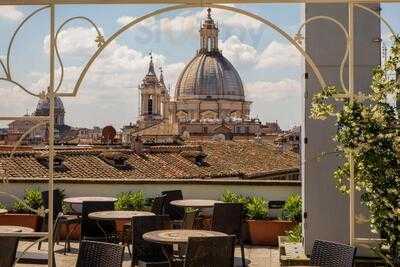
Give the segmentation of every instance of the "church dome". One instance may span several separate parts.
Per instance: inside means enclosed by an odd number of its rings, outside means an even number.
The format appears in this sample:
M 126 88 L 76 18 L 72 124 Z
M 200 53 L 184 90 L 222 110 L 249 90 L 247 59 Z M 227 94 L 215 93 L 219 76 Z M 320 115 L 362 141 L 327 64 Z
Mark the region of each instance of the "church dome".
M 216 99 L 237 100 L 244 101 L 244 88 L 240 77 L 238 73 L 231 63 L 224 57 L 218 47 L 218 36 L 219 30 L 217 25 L 211 17 L 211 9 L 207 9 L 208 13 L 207 19 L 203 23 L 200 30 L 200 48 L 195 56 L 185 67 L 178 79 L 175 90 L 175 96 L 177 100 L 194 99 Z
M 43 111 L 47 111 L 47 113 L 50 109 L 50 101 L 47 97 L 44 99 L 40 99 L 37 105 L 36 109 L 36 113 L 42 113 Z M 57 96 L 55 99 L 55 110 L 64 111 L 64 106 L 62 101 L 60 97 Z
M 244 100 L 244 88 L 240 77 L 238 73 L 231 63 L 219 52 L 201 52 L 190 61 L 184 69 L 179 78 L 176 85 L 176 95 L 177 99 L 219 99 L 240 100 Z

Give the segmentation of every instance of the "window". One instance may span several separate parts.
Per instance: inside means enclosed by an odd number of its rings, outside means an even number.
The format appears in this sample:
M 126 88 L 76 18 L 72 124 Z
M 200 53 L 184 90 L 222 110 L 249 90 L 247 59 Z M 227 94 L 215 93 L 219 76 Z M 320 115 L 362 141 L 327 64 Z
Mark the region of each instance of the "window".
M 151 95 L 148 100 L 148 114 L 153 114 L 153 100 Z

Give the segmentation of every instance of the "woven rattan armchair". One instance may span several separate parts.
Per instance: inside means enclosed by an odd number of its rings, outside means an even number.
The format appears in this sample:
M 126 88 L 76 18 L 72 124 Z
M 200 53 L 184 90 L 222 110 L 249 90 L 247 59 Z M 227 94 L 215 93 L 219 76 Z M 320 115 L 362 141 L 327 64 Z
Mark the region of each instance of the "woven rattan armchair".
M 70 242 L 69 237 L 72 231 L 74 231 L 76 226 L 80 223 L 80 218 L 76 215 L 69 215 L 63 214 L 62 204 L 63 200 L 63 195 L 61 191 L 56 188 L 53 192 L 53 212 L 54 222 L 57 218 L 59 225 L 65 225 L 67 229 L 67 234 L 65 239 L 64 248 L 64 254 L 66 254 L 67 249 L 70 250 Z M 49 200 L 49 191 L 44 191 L 40 194 L 42 195 L 43 205 L 46 210 L 49 206 L 48 198 Z M 44 232 L 48 230 L 47 224 L 48 222 L 48 217 L 46 216 L 42 221 L 41 227 L 41 231 Z M 59 227 L 55 233 L 55 240 L 59 241 Z M 42 242 L 38 242 L 38 250 L 42 249 L 41 248 Z M 71 229 L 70 228 L 71 225 L 75 225 L 75 227 Z
M 79 252 L 76 267 L 121 267 L 123 262 L 124 248 L 123 246 L 116 244 L 106 243 L 94 241 L 82 240 L 80 244 Z
M 205 237 L 195 237 L 189 238 L 184 266 L 185 267 L 234 267 L 234 261 L 235 236 L 231 235 L 232 236 Z
M 115 221 L 98 221 L 89 219 L 88 215 L 93 212 L 105 211 L 109 211 L 114 210 L 114 202 L 110 201 L 86 201 L 88 202 L 83 202 L 82 206 L 81 229 L 81 240 L 91 240 L 100 241 L 115 242 L 117 241 L 116 232 L 116 226 Z
M 165 198 L 165 214 L 169 215 L 171 221 L 182 221 L 184 217 L 185 212 L 184 208 L 178 207 L 170 204 L 171 201 L 177 200 L 181 200 L 183 199 L 183 195 L 181 190 L 173 190 L 169 191 L 163 191 L 162 194 Z
M 18 245 L 18 237 L 0 237 L 0 266 L 3 267 L 12 267 L 16 258 L 16 254 Z
M 244 244 L 242 238 L 242 230 L 243 218 L 244 212 L 243 205 L 238 203 L 216 203 L 214 206 L 213 218 L 212 223 L 212 230 L 221 232 L 225 233 L 229 235 L 235 235 L 237 240 L 238 240 L 241 248 L 242 266 L 246 266 L 246 263 L 244 249 Z
M 162 215 L 164 214 L 164 210 L 166 198 L 165 196 L 158 196 L 156 197 L 155 197 L 152 204 L 151 211 L 152 212 L 157 215 Z
M 316 240 L 314 241 L 310 262 L 310 265 L 330 267 L 352 267 L 353 265 L 355 254 L 357 248 L 347 245 L 328 241 Z
M 153 231 L 157 230 L 170 229 L 170 221 L 168 216 L 142 216 L 133 218 L 131 222 L 132 224 L 132 266 L 135 266 L 139 261 L 146 262 L 159 263 L 168 262 L 168 260 L 163 253 L 162 249 L 162 245 L 146 241 L 143 238 L 143 234 Z M 172 245 L 171 248 L 166 248 L 172 251 Z

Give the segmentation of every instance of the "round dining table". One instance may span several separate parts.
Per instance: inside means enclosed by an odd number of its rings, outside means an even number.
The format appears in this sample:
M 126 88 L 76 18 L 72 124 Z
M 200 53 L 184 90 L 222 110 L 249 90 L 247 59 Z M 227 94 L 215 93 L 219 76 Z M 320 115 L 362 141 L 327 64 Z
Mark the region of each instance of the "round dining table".
M 0 209 L 0 214 L 4 214 L 8 212 L 8 210 L 4 209 Z
M 24 233 L 34 232 L 34 229 L 27 227 L 18 226 L 12 225 L 0 225 L 0 233 L 11 233 L 26 232 Z
M 143 239 L 147 241 L 166 245 L 177 244 L 184 244 L 188 242 L 189 237 L 208 237 L 223 236 L 227 236 L 227 234 L 220 232 L 204 230 L 196 230 L 174 229 L 169 230 L 160 230 L 148 232 L 143 235 Z
M 99 212 L 94 212 L 89 214 L 88 217 L 93 220 L 101 220 L 105 221 L 116 220 L 128 220 L 134 217 L 148 216 L 152 216 L 155 215 L 154 213 L 145 211 L 101 211 Z
M 199 209 L 204 208 L 212 208 L 217 203 L 223 203 L 222 201 L 205 199 L 185 199 L 181 200 L 175 200 L 170 202 L 170 204 L 178 207 L 187 208 L 195 208 Z
M 202 230 L 197 230 L 175 229 L 169 230 L 161 230 L 153 231 L 143 234 L 143 239 L 146 241 L 161 244 L 163 253 L 166 257 L 169 263 L 170 267 L 174 266 L 174 258 L 173 251 L 167 248 L 172 245 L 176 245 L 181 246 L 187 244 L 190 237 L 208 237 L 223 236 L 227 236 L 227 234 L 221 232 Z M 177 254 L 183 258 L 181 251 Z
M 90 197 L 74 197 L 66 198 L 62 201 L 69 204 L 82 204 L 83 202 L 90 201 L 95 201 L 102 202 L 102 201 L 106 202 L 111 201 L 115 202 L 118 199 L 111 197 L 99 197 L 94 196 Z

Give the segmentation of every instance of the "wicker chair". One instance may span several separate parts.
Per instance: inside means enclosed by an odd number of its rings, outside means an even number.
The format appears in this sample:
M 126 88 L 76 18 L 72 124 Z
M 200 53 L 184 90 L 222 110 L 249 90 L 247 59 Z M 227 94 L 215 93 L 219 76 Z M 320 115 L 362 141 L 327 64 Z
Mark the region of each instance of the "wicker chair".
M 70 230 L 69 227 L 73 224 L 79 224 L 80 220 L 78 216 L 74 215 L 68 215 L 62 214 L 63 210 L 62 211 L 63 193 L 57 189 L 53 191 L 53 216 L 54 222 L 57 218 L 58 222 L 58 226 L 63 224 L 67 226 L 67 234 L 64 245 L 64 254 L 66 254 L 67 248 L 70 250 L 70 242 L 69 238 L 70 234 L 74 229 Z M 48 201 L 49 197 L 49 191 L 44 191 L 40 194 L 42 195 L 43 204 L 44 208 L 48 209 L 49 203 Z M 48 221 L 47 216 L 43 219 L 41 226 L 41 231 L 47 231 L 47 223 Z M 55 240 L 59 241 L 58 230 L 55 234 Z M 40 251 L 42 242 L 39 242 L 38 247 Z
M 174 229 L 193 229 L 196 217 L 198 216 L 199 212 L 199 210 L 194 210 L 190 211 L 186 211 L 182 221 L 173 221 L 171 222 L 173 230 Z
M 246 263 L 244 249 L 244 244 L 242 238 L 242 230 L 243 216 L 244 212 L 243 205 L 238 203 L 217 203 L 214 205 L 214 209 L 212 223 L 212 230 L 221 232 L 225 233 L 229 235 L 235 235 L 237 240 L 238 240 L 241 248 L 242 266 L 246 266 Z
M 212 237 L 195 237 L 189 238 L 184 266 L 185 267 L 234 267 L 234 261 L 235 236 L 231 235 L 232 236 Z
M 165 213 L 169 216 L 172 221 L 182 221 L 184 217 L 185 212 L 184 208 L 178 207 L 170 204 L 171 201 L 177 200 L 181 200 L 183 199 L 183 195 L 181 190 L 173 190 L 171 191 L 163 191 L 162 194 L 165 198 Z
M 115 244 L 99 242 L 85 240 L 81 240 L 80 247 L 76 267 L 121 267 L 123 262 L 124 248 L 123 246 Z
M 199 212 L 199 210 L 194 210 L 190 211 L 186 211 L 183 220 L 182 225 L 182 229 L 193 229 L 195 221 L 196 218 Z
M 20 258 L 19 259 L 18 263 L 25 264 L 43 265 L 47 265 L 48 263 L 48 253 L 47 251 L 43 252 L 32 252 L 28 251 L 24 253 L 17 251 L 17 258 Z M 56 217 L 54 221 L 53 230 L 53 256 L 52 254 L 53 260 L 53 267 L 56 267 L 55 250 L 54 252 L 55 241 L 56 241 L 60 225 L 62 221 L 64 216 L 62 212 L 60 212 Z M 64 249 L 64 253 L 65 255 L 65 251 Z
M 193 210 L 191 211 L 186 211 L 185 214 L 184 218 L 181 224 L 172 224 L 172 226 L 175 230 L 176 228 L 183 229 L 187 229 L 189 230 L 194 228 L 194 226 L 195 220 L 199 212 L 199 210 Z M 178 251 L 177 251 L 180 258 L 185 253 L 187 246 L 186 244 L 179 244 L 178 247 Z
M 83 202 L 82 207 L 81 230 L 81 240 L 91 240 L 100 241 L 115 242 L 117 241 L 116 232 L 116 226 L 115 221 L 97 221 L 89 219 L 88 215 L 93 212 L 114 210 L 114 202 L 110 201 L 89 201 L 87 202 Z
M 158 196 L 156 197 L 155 197 L 151 208 L 151 212 L 152 212 L 157 215 L 163 215 L 164 213 L 164 209 L 166 198 L 165 196 Z
M 313 265 L 329 267 L 338 267 L 336 266 L 345 267 L 352 267 L 353 265 L 355 254 L 357 248 L 347 245 L 328 241 L 316 240 L 314 241 L 310 262 L 310 265 Z
M 0 237 L 0 266 L 3 267 L 12 267 L 16 258 L 16 254 L 18 246 L 18 237 Z
M 163 215 L 164 213 L 165 200 L 165 196 L 157 196 L 156 198 L 155 196 L 153 203 L 152 202 L 151 212 L 157 215 Z M 122 239 L 122 243 L 126 245 L 128 249 L 129 254 L 132 255 L 129 245 L 131 237 L 131 223 L 129 222 L 130 223 L 125 223 L 123 227 Z
M 132 225 L 132 263 L 132 267 L 136 265 L 140 261 L 144 262 L 161 263 L 167 263 L 167 259 L 162 250 L 162 245 L 146 241 L 143 238 L 143 234 L 152 231 L 166 229 L 170 229 L 170 221 L 168 216 L 144 216 L 140 217 L 136 217 L 131 221 Z M 172 253 L 172 245 L 171 248 Z

